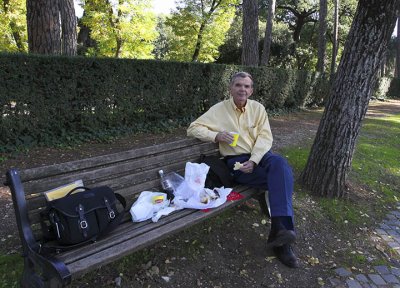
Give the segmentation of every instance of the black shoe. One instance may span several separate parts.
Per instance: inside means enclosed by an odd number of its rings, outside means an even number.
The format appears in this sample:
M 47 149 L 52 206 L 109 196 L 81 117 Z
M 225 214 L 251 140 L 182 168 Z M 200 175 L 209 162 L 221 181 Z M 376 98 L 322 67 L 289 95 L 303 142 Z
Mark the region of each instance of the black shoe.
M 299 267 L 299 263 L 295 254 L 294 253 L 292 248 L 290 244 L 285 244 L 285 245 L 278 247 L 274 247 L 273 250 L 277 258 L 285 265 L 291 268 L 297 268 Z
M 296 239 L 296 235 L 294 231 L 290 230 L 283 229 L 278 231 L 275 235 L 270 234 L 267 244 L 267 249 L 271 249 L 270 248 L 282 246 L 286 244 L 290 244 L 294 243 Z

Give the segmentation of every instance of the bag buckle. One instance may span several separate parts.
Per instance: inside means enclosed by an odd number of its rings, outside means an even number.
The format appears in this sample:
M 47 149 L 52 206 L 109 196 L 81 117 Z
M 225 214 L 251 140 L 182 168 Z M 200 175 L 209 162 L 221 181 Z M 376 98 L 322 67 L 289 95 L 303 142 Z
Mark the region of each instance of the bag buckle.
M 78 208 L 79 219 L 78 222 L 80 224 L 78 224 L 82 231 L 82 233 L 85 238 L 87 237 L 87 233 L 86 229 L 88 229 L 88 224 L 85 218 L 84 209 L 83 205 L 79 203 Z
M 115 214 L 114 210 L 112 209 L 110 204 L 107 198 L 105 196 L 104 198 L 104 202 L 109 213 L 109 217 L 110 219 L 114 219 L 116 215 Z
M 81 222 L 80 220 L 80 227 L 81 229 L 85 229 L 89 226 L 88 225 L 86 220 L 82 220 Z

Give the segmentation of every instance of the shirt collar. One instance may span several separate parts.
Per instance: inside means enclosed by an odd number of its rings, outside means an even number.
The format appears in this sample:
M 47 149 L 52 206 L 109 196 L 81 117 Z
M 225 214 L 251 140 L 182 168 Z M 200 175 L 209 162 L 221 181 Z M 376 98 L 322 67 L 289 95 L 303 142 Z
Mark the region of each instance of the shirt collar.
M 233 100 L 233 99 L 232 95 L 230 98 L 230 102 L 232 106 L 233 110 L 241 113 L 244 113 L 246 110 L 247 102 L 246 105 L 244 107 L 240 108 L 237 107 Z

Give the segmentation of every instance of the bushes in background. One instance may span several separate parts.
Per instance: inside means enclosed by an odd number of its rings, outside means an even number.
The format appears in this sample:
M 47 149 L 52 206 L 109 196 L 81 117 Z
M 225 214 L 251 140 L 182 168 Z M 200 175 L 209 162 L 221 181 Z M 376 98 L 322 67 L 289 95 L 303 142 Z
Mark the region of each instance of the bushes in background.
M 227 88 L 230 76 L 237 71 L 242 70 L 250 72 L 255 78 L 255 91 L 253 98 L 264 104 L 268 110 L 289 109 L 322 103 L 324 96 L 328 94 L 328 82 L 316 74 L 304 71 L 232 66 L 213 64 L 185 63 L 143 60 L 27 55 L 15 54 L 0 54 L 0 94 L 1 108 L 0 129 L 0 151 L 11 150 L 18 146 L 64 143 L 74 139 L 82 140 L 100 138 L 130 132 L 162 130 L 177 125 L 186 125 L 214 104 L 228 96 Z

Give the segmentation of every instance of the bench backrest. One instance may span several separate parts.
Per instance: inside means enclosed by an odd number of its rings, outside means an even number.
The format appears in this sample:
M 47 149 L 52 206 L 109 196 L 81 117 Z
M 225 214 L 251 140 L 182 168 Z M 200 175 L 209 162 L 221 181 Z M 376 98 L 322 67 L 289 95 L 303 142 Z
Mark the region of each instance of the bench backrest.
M 207 143 L 194 139 L 184 139 L 182 140 L 116 153 L 63 163 L 23 170 L 20 173 L 27 203 L 28 216 L 36 238 L 40 238 L 40 212 L 46 207 L 46 201 L 43 192 L 72 182 L 81 178 L 85 186 L 90 187 L 108 185 L 126 198 L 129 208 L 142 191 L 160 191 L 160 180 L 158 172 L 161 168 L 166 173 L 173 171 L 183 175 L 186 162 L 198 162 L 201 154 L 212 155 L 218 155 L 218 146 L 214 143 Z

